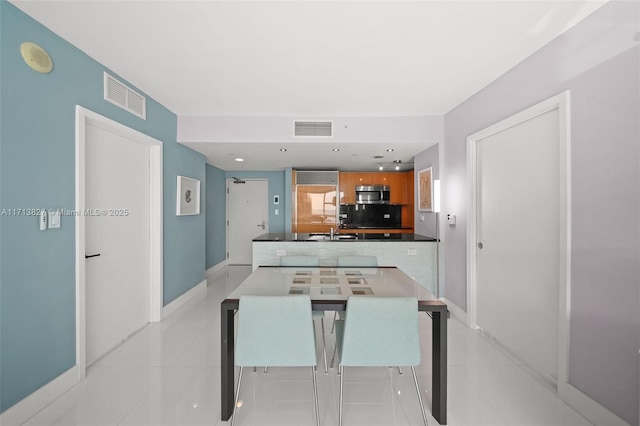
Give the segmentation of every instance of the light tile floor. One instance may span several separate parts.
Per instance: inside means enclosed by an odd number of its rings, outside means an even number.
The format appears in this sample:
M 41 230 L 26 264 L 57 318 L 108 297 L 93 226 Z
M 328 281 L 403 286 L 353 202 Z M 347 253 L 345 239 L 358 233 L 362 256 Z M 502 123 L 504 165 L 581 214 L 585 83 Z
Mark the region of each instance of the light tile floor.
M 250 272 L 250 267 L 229 267 L 223 275 L 209 280 L 206 298 L 175 313 L 160 323 L 150 324 L 88 369 L 86 379 L 27 421 L 28 425 L 228 425 L 220 420 L 220 389 L 219 304 Z M 534 378 L 485 338 L 453 318 L 449 320 L 448 397 L 448 425 L 540 425 L 585 426 L 591 424 L 556 397 L 551 389 Z M 364 426 L 421 425 L 422 421 L 410 369 L 400 376 L 397 368 L 352 368 L 345 371 L 344 426 Z M 311 370 L 304 368 L 270 368 L 268 373 L 245 371 L 240 398 L 243 402 L 236 422 L 238 426 L 278 425 L 316 425 L 313 416 Z M 327 375 L 322 371 L 319 345 L 318 381 L 321 425 L 337 426 L 339 378 L 334 367 Z M 431 402 L 430 318 L 421 314 L 423 360 L 417 371 L 428 413 Z M 325 321 L 329 354 L 333 347 L 333 336 L 329 333 L 332 315 L 327 314 Z M 430 425 L 439 424 L 428 414 Z

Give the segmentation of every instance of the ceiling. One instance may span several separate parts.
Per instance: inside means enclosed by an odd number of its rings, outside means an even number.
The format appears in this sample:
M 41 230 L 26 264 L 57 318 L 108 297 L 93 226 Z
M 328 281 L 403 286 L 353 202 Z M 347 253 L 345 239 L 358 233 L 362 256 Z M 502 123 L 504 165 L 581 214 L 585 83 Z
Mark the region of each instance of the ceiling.
M 378 143 L 245 143 L 184 143 L 226 167 L 222 170 L 233 171 L 270 171 L 283 170 L 288 167 L 304 170 L 376 171 L 381 164 L 386 171 L 398 170 L 402 171 L 413 170 L 413 156 L 423 151 L 433 144 L 410 142 Z M 235 158 L 243 158 L 244 162 L 236 162 Z M 379 159 L 373 157 L 377 156 L 384 157 Z M 386 151 L 393 148 L 393 152 Z
M 491 1 L 241 1 L 126 1 L 63 1 L 11 0 L 13 4 L 180 116 L 313 117 L 390 117 L 443 115 L 602 5 L 606 0 L 529 1 L 513 0 Z M 258 140 L 239 143 L 220 140 L 210 143 L 188 144 L 206 155 L 208 162 L 224 170 L 244 170 L 246 166 L 229 159 L 237 152 L 255 154 L 268 146 Z M 392 144 L 400 158 L 410 159 L 438 140 L 404 144 L 391 139 L 379 146 L 352 141 L 341 143 L 341 161 L 353 165 L 359 156 L 371 163 L 374 152 Z M 299 166 L 313 158 L 313 168 L 336 168 L 336 154 L 323 143 L 306 143 L 303 149 L 293 149 L 297 144 L 287 144 L 287 166 Z

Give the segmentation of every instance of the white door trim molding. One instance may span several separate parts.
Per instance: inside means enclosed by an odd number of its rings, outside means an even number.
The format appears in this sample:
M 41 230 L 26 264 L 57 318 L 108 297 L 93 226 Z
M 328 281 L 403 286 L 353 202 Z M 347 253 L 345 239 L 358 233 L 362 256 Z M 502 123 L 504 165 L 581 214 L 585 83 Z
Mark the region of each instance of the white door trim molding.
M 86 123 L 98 126 L 149 147 L 150 153 L 150 207 L 149 211 L 150 237 L 150 279 L 149 322 L 158 322 L 162 320 L 163 298 L 163 147 L 162 142 L 158 140 L 78 105 L 76 109 L 76 155 L 75 159 L 76 185 L 76 327 L 76 361 L 79 379 L 84 378 L 86 373 L 86 343 L 85 278 L 85 218 L 83 213 L 86 207 L 85 199 Z
M 476 192 L 477 156 L 477 142 L 483 139 L 558 108 L 559 116 L 559 190 L 560 222 L 559 237 L 560 245 L 559 250 L 560 256 L 559 265 L 558 368 L 557 388 L 559 397 L 564 400 L 566 396 L 568 380 L 570 303 L 571 277 L 570 273 L 571 233 L 571 190 L 570 143 L 571 139 L 570 126 L 570 91 L 565 91 L 467 137 L 467 178 L 468 204 L 467 229 L 467 325 L 473 329 L 477 329 L 476 316 L 477 259 L 476 254 L 477 236 L 477 196 Z

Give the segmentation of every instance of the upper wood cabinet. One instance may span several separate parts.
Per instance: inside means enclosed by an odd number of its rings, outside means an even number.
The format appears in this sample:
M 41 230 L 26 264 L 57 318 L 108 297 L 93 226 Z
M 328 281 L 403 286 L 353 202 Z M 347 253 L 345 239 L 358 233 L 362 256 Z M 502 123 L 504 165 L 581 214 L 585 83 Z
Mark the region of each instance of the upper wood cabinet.
M 390 186 L 390 200 L 391 204 L 407 204 L 407 172 L 389 172 L 389 181 L 388 185 Z
M 390 200 L 391 204 L 409 204 L 413 199 L 413 184 L 412 180 L 413 172 L 339 172 L 339 180 L 340 204 L 355 204 L 355 187 L 361 185 L 386 185 L 390 187 Z
M 354 204 L 355 202 L 356 173 L 352 172 L 339 172 L 339 204 Z
M 374 172 L 356 172 L 354 173 L 355 177 L 355 184 L 356 186 L 365 185 L 373 185 L 375 184 L 374 180 L 376 173 Z

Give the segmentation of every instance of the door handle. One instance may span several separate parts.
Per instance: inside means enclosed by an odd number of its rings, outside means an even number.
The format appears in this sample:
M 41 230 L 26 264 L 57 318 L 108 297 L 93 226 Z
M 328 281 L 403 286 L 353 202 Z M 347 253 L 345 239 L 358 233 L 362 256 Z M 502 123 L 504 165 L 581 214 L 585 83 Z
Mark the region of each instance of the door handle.
M 257 227 L 261 227 L 264 230 L 266 227 L 265 222 L 263 219 L 262 223 L 257 225 Z
M 85 255 L 85 259 L 97 257 L 101 256 L 101 254 L 99 253 L 95 254 L 89 255 Z

